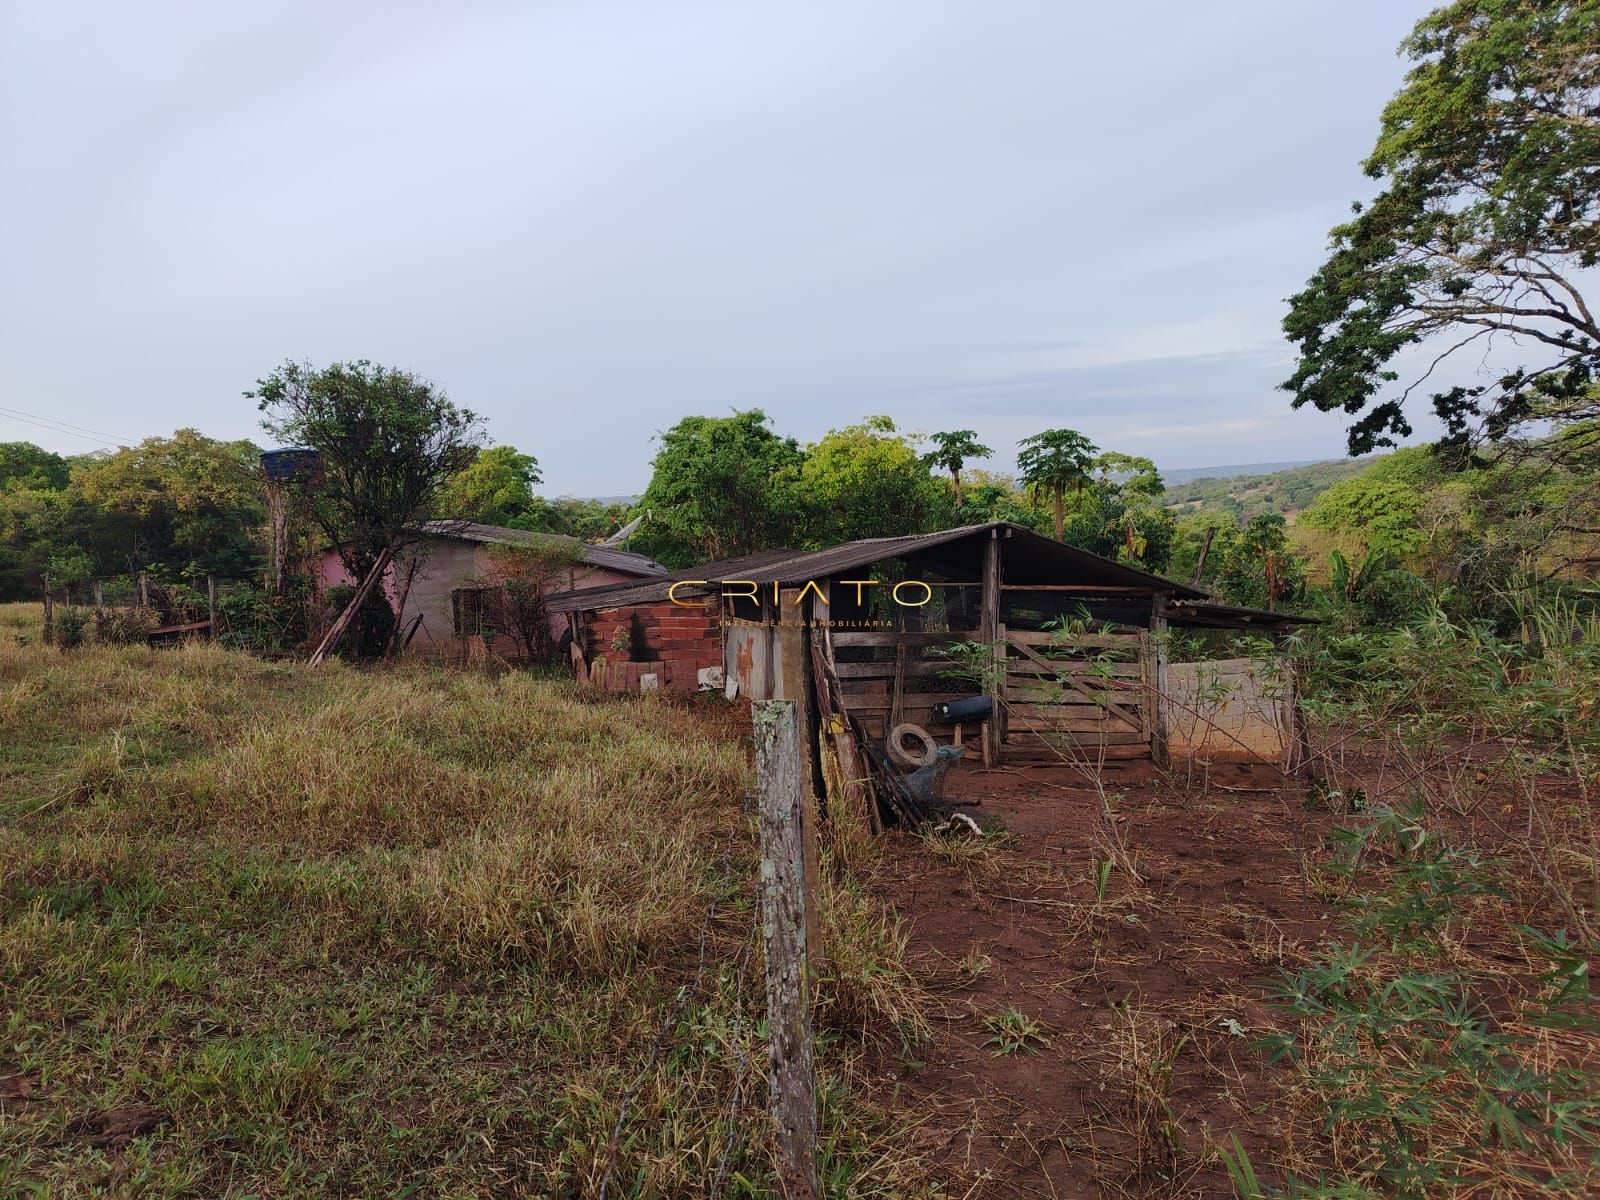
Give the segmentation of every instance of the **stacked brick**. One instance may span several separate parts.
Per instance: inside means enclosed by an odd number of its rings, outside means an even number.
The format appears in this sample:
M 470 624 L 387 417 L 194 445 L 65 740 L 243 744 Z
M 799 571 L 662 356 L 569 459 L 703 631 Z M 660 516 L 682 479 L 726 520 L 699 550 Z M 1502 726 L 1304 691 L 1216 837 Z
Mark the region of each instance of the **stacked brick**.
M 721 615 L 715 607 L 685 606 L 663 601 L 593 612 L 586 621 L 586 651 L 591 664 L 598 658 L 606 659 L 605 688 L 616 691 L 640 691 L 645 677 L 654 674 L 657 688 L 692 692 L 699 688 L 699 670 L 723 666 Z

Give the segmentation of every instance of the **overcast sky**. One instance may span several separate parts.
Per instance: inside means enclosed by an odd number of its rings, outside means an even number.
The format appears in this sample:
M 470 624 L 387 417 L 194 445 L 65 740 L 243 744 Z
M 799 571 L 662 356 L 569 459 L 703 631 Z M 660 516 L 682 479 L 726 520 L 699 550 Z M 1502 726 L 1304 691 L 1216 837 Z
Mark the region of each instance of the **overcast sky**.
M 1169 467 L 1328 457 L 1343 452 L 1341 419 L 1287 408 L 1283 302 L 1320 262 L 1328 231 L 1371 186 L 1358 169 L 1404 68 L 1394 47 L 1429 4 L 1407 0 L 1090 3 L 832 0 L 523 0 L 517 3 L 11 3 L 0 4 L 0 405 L 124 440 L 192 425 L 215 437 L 261 436 L 247 388 L 282 359 L 368 358 L 417 371 L 487 418 L 490 436 L 538 455 L 550 494 L 636 493 L 648 480 L 652 436 L 684 415 L 759 406 L 802 441 L 876 412 L 918 431 L 974 427 L 1008 468 L 1018 436 L 1063 424 Z M 80 453 L 99 444 L 0 414 L 0 436 Z

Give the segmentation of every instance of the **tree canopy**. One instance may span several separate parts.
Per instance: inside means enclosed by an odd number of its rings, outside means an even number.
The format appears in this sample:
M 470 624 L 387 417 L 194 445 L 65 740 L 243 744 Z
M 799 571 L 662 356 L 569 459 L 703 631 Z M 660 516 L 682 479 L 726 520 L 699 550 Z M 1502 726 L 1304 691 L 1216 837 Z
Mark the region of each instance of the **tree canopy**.
M 775 434 L 765 413 L 755 408 L 723 417 L 687 416 L 659 436 L 651 481 L 637 506 L 651 515 L 635 546 L 670 566 L 737 556 L 781 544 L 791 535 L 793 490 L 782 485 L 782 478 L 797 469 L 803 456 L 795 439 Z
M 963 495 L 961 473 L 968 460 L 988 458 L 993 452 L 990 448 L 978 442 L 976 432 L 972 430 L 958 430 L 932 433 L 929 437 L 935 448 L 924 456 L 924 461 L 929 465 L 948 472 L 952 479 L 956 509 L 960 509 L 963 504 Z
M 1413 432 L 1404 405 L 1444 361 L 1462 350 L 1532 353 L 1527 361 L 1506 364 L 1492 384 L 1442 387 L 1431 394 L 1433 408 L 1446 425 L 1445 445 L 1462 451 L 1479 437 L 1502 438 L 1531 419 L 1577 420 L 1600 414 L 1600 324 L 1581 291 L 1582 272 L 1600 263 L 1600 0 L 1455 0 L 1423 18 L 1401 48 L 1415 65 L 1383 113 L 1379 138 L 1364 169 L 1384 185 L 1378 195 L 1332 232 L 1330 256 L 1292 301 L 1283 328 L 1301 355 L 1286 385 L 1295 405 L 1351 414 L 1350 453 L 1364 453 Z M 1425 343 L 1420 363 L 1403 384 L 1397 360 L 1410 348 Z
M 363 577 L 384 549 L 396 549 L 410 539 L 409 527 L 429 514 L 446 482 L 472 464 L 479 453 L 480 421 L 471 411 L 457 407 L 432 384 L 410 373 L 361 360 L 315 369 L 309 364 L 286 363 L 245 394 L 258 400 L 265 430 L 288 444 L 312 447 L 321 453 L 323 482 L 313 502 L 316 519 L 354 577 Z
M 1090 470 L 1098 448 L 1084 435 L 1072 429 L 1052 429 L 1021 439 L 1017 462 L 1021 482 L 1034 494 L 1048 496 L 1053 504 L 1055 539 L 1063 540 L 1065 522 L 1064 497 L 1067 490 L 1081 490 L 1090 480 Z
M 821 546 L 868 537 L 891 536 L 920 532 L 938 524 L 934 516 L 938 508 L 939 492 L 914 441 L 900 432 L 888 416 L 874 416 L 861 423 L 832 431 L 807 448 L 798 473 L 799 491 L 795 507 L 809 516 L 798 538 L 809 545 Z
M 362 360 L 319 368 L 288 361 L 246 394 L 259 400 L 265 430 L 286 442 L 313 448 L 321 453 L 323 480 L 311 499 L 313 516 L 355 580 L 366 578 L 384 552 L 398 549 L 415 539 L 414 525 L 430 514 L 445 483 L 475 461 L 481 438 L 479 420 L 471 411 L 457 407 L 437 387 L 413 374 Z M 363 655 L 383 652 L 395 617 L 382 588 L 373 588 L 358 618 L 356 646 Z
M 538 502 L 532 489 L 541 479 L 537 459 L 510 446 L 501 445 L 478 450 L 472 461 L 449 478 L 441 488 L 436 505 L 437 515 L 447 519 L 468 520 L 497 526 L 512 526 L 527 519 L 537 508 Z

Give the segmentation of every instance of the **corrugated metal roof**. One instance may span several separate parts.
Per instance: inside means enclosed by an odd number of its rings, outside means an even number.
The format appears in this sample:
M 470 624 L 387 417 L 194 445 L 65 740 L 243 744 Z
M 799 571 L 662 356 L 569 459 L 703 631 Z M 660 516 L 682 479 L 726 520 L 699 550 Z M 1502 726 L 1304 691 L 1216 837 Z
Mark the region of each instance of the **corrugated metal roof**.
M 1053 540 L 1015 523 L 1000 521 L 902 537 L 865 539 L 811 552 L 768 551 L 673 572 L 647 582 L 576 590 L 552 597 L 548 605 L 553 613 L 663 601 L 672 582 L 694 579 L 719 580 L 752 578 L 786 585 L 824 578 L 888 559 L 917 555 L 929 556 L 941 549 L 958 550 L 958 544 L 971 540 L 964 553 L 946 555 L 951 563 L 967 568 L 977 580 L 983 542 L 992 534 L 1007 540 L 1004 550 L 1006 578 L 1013 582 L 1066 582 L 1135 587 L 1187 599 L 1206 600 L 1204 592 Z
M 431 521 L 417 527 L 430 535 L 489 544 L 518 544 L 529 545 L 561 540 L 577 542 L 584 562 L 595 567 L 655 578 L 665 575 L 667 569 L 647 556 L 610 547 L 579 542 L 564 535 L 534 532 L 464 521 Z
M 1318 618 L 1276 611 L 1228 605 L 1206 600 L 1177 600 L 1168 606 L 1168 618 L 1170 624 L 1200 628 L 1209 627 L 1234 627 L 1254 625 L 1319 624 Z
M 736 558 L 705 563 L 669 572 L 644 582 L 611 584 L 569 591 L 553 595 L 547 599 L 547 607 L 551 612 L 558 613 L 602 607 L 624 607 L 632 604 L 654 602 L 665 598 L 667 589 L 675 582 L 693 579 L 738 579 L 769 564 L 794 557 L 795 551 L 784 549 L 757 552 Z M 688 589 L 683 594 L 693 594 L 709 589 Z

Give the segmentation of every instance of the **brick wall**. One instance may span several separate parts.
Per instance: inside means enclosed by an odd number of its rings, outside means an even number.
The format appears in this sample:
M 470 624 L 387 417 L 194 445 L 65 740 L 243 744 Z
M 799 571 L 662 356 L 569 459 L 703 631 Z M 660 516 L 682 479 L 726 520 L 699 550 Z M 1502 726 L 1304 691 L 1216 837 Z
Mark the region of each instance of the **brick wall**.
M 697 691 L 699 670 L 723 665 L 721 613 L 710 600 L 705 607 L 680 605 L 667 601 L 596 611 L 586 620 L 586 651 L 591 663 L 600 658 L 607 660 L 605 686 L 608 690 L 639 691 L 642 676 L 654 674 L 661 689 Z M 628 645 L 620 651 L 612 647 L 625 639 Z

